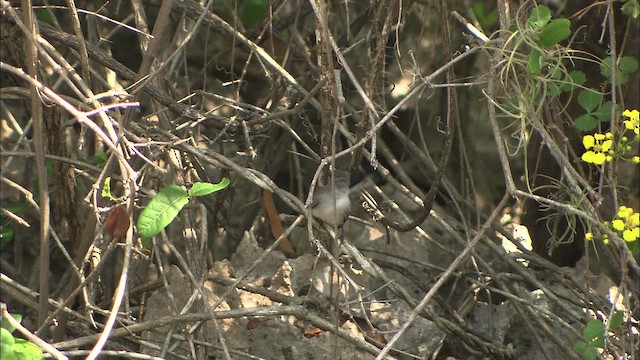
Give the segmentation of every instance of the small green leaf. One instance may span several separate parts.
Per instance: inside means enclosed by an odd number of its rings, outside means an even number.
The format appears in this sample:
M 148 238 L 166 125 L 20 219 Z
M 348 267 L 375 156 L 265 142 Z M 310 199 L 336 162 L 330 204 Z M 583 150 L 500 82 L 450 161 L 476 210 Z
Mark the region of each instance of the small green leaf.
M 587 346 L 583 352 L 582 353 L 583 357 L 587 360 L 595 360 L 597 359 L 599 354 L 597 348 L 593 346 Z
M 607 101 L 605 102 L 599 106 L 597 111 L 592 113 L 600 122 L 609 122 L 611 119 L 611 113 L 612 107 L 613 105 L 611 101 Z
M 575 125 L 578 130 L 585 132 L 590 131 L 596 128 L 598 123 L 598 121 L 595 117 L 590 114 L 584 114 L 575 119 Z
M 137 224 L 138 230 L 141 236 L 149 238 L 155 236 L 173 221 L 180 211 L 189 201 L 189 197 L 186 190 L 182 187 L 177 185 L 169 185 L 161 190 L 149 203 L 140 215 Z
M 600 66 L 600 70 L 602 75 L 608 78 L 610 78 L 612 74 L 613 70 L 613 59 L 611 56 L 607 56 L 609 57 L 604 58 L 601 63 Z
M 628 74 L 630 74 L 638 70 L 638 61 L 634 58 L 630 56 L 624 56 L 620 58 L 620 59 L 618 67 L 621 72 Z
M 605 327 L 601 320 L 593 319 L 588 322 L 583 331 L 583 336 L 585 340 L 590 341 L 594 340 L 598 337 L 602 337 L 604 335 Z
M 556 66 L 550 72 L 550 78 L 555 80 L 559 80 L 563 77 L 561 76 L 565 73 L 563 71 L 560 67 Z
M 617 73 L 617 81 L 618 85 L 626 84 L 629 80 L 629 74 L 619 71 Z
M 532 49 L 531 53 L 530 53 L 526 68 L 528 73 L 531 74 L 535 75 L 540 74 L 541 70 L 541 55 L 536 49 Z
M 220 183 L 216 184 L 205 182 L 198 182 L 194 183 L 190 190 L 188 191 L 188 195 L 194 197 L 204 196 L 221 190 L 225 188 L 229 185 L 230 181 L 228 178 L 223 178 Z
M 580 354 L 582 354 L 585 350 L 587 347 L 589 345 L 582 341 L 579 341 L 574 344 L 574 351 L 575 351 Z
M 551 97 L 555 97 L 557 96 L 561 93 L 561 89 L 559 85 L 555 83 L 550 83 L 548 86 L 548 93 Z
M 568 78 L 567 77 L 567 82 L 562 85 L 561 88 L 564 91 L 569 91 L 573 89 L 576 85 L 580 85 L 584 84 L 585 81 L 586 83 L 586 76 L 584 72 L 577 70 L 575 70 L 570 72 Z
M 611 331 L 617 331 L 624 323 L 624 312 L 622 311 L 615 311 L 609 320 L 608 325 L 608 329 Z
M 103 183 L 103 186 L 101 194 L 102 197 L 107 198 L 113 201 L 114 201 L 118 200 L 112 196 L 110 183 L 111 177 L 106 177 Z
M 598 336 L 591 341 L 591 345 L 596 348 L 603 348 L 604 346 L 604 336 Z
M 619 66 L 615 64 L 614 59 L 610 56 L 603 59 L 600 65 L 600 70 L 602 75 L 610 79 L 611 79 L 614 71 L 615 71 L 616 80 L 618 84 L 626 84 L 629 80 L 629 75 L 634 72 L 638 70 L 638 64 L 637 60 L 632 57 L 628 56 L 623 56 L 620 60 Z
M 569 75 L 575 84 L 580 85 L 584 84 L 586 81 L 586 74 L 583 72 L 579 70 L 574 70 L 569 73 Z
M 586 89 L 581 91 L 578 97 L 578 102 L 580 106 L 588 112 L 592 112 L 597 106 L 599 106 L 602 100 L 602 94 L 590 89 Z
M 570 26 L 570 20 L 562 18 L 554 20 L 548 24 L 544 27 L 540 34 L 540 45 L 546 48 L 555 45 L 569 37 L 571 33 Z
M 537 5 L 532 11 L 530 15 L 528 20 L 528 24 L 532 29 L 536 30 L 541 28 L 547 24 L 551 18 L 551 12 L 549 8 L 543 5 Z

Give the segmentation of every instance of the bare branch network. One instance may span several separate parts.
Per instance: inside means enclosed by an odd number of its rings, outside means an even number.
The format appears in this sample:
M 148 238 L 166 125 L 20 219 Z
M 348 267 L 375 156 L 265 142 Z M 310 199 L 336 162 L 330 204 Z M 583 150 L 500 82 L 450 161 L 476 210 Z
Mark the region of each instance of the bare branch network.
M 15 338 L 24 338 L 53 358 L 114 356 L 141 359 L 312 359 L 499 359 L 581 359 L 580 342 L 612 358 L 636 359 L 639 346 L 638 255 L 609 224 L 619 207 L 639 201 L 638 168 L 621 161 L 598 168 L 581 161 L 583 133 L 573 125 L 580 114 L 578 91 L 592 88 L 613 104 L 606 130 L 620 137 L 624 132 L 619 111 L 639 104 L 637 71 L 624 80 L 596 78 L 605 55 L 640 57 L 636 25 L 612 2 L 552 9 L 553 18 L 571 19 L 571 38 L 538 48 L 533 31 L 538 9 L 533 2 L 381 1 L 272 0 L 227 2 L 180 0 L 87 1 L 2 0 L 0 44 L 1 176 L 0 298 L 3 320 L 13 324 Z M 142 210 L 165 186 L 220 182 L 224 177 L 232 180 L 226 189 L 191 200 L 157 236 L 142 239 L 136 224 Z M 350 213 L 345 222 L 327 223 L 313 217 L 314 193 L 324 185 L 336 192 L 336 170 L 350 174 Z M 585 341 L 585 328 L 592 319 L 607 324 L 621 312 L 624 325 L 604 332 L 602 347 Z M 588 74 L 589 81 L 559 95 L 564 75 L 574 68 Z M 603 234 L 609 243 L 585 239 L 586 233 Z M 21 324 L 10 314 L 23 314 Z

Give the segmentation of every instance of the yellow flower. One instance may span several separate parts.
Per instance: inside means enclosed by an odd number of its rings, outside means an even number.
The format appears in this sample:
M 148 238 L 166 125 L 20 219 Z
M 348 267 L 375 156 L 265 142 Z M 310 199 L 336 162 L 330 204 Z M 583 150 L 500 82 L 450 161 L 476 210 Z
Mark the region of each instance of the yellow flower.
M 638 240 L 640 237 L 640 228 L 637 227 L 633 229 L 628 229 L 623 232 L 623 239 L 628 242 L 632 242 Z
M 624 231 L 625 225 L 624 221 L 619 219 L 615 220 L 613 220 L 611 224 L 614 229 L 620 232 L 623 231 Z
M 621 218 L 625 218 L 633 214 L 633 209 L 625 206 L 620 206 L 617 213 L 617 216 Z
M 611 227 L 618 232 L 623 239 L 628 242 L 632 242 L 638 240 L 640 237 L 640 213 L 635 213 L 632 208 L 629 208 L 625 206 L 621 206 L 618 210 L 616 217 L 618 217 L 611 222 Z
M 588 232 L 585 235 L 585 239 L 588 241 L 592 241 L 594 237 L 593 234 L 594 233 Z
M 613 136 L 611 133 L 603 134 L 597 133 L 593 135 L 585 135 L 583 138 L 583 145 L 587 151 L 581 157 L 583 161 L 596 164 L 601 165 L 606 161 L 610 161 L 614 158 L 609 154 L 612 152 L 613 140 L 612 141 Z
M 629 118 L 629 120 L 625 120 L 624 123 L 626 129 L 631 130 L 637 135 L 635 136 L 639 136 L 640 132 L 640 113 L 637 109 L 631 110 L 628 109 L 623 112 L 623 115 Z
M 640 156 L 635 156 L 632 158 L 632 162 L 635 164 L 640 164 Z

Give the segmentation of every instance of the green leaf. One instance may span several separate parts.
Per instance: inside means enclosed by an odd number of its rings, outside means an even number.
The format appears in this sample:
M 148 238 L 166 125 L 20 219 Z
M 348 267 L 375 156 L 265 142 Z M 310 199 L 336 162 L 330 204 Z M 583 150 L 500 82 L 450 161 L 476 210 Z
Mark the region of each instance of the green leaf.
M 550 78 L 555 80 L 559 80 L 563 77 L 562 76 L 564 73 L 562 69 L 560 67 L 556 66 L 550 72 Z
M 14 214 L 18 214 L 30 208 L 32 206 L 28 203 L 23 201 L 24 202 L 15 202 L 3 201 L 3 207 L 10 212 Z
M 602 75 L 610 79 L 611 79 L 614 71 L 615 71 L 616 80 L 618 84 L 626 84 L 629 80 L 629 74 L 630 74 L 638 70 L 638 63 L 636 59 L 629 56 L 625 56 L 620 59 L 619 65 L 616 65 L 614 59 L 610 56 L 603 59 L 600 65 L 600 70 Z
M 106 177 L 103 183 L 103 187 L 102 190 L 101 195 L 103 198 L 107 198 L 113 201 L 118 200 L 112 196 L 110 183 L 111 177 Z
M 619 70 L 624 73 L 629 74 L 630 74 L 638 70 L 638 61 L 634 58 L 630 56 L 623 56 L 622 58 L 621 56 L 618 66 Z
M 605 102 L 599 106 L 597 111 L 592 113 L 600 122 L 609 122 L 611 119 L 611 112 L 613 105 L 611 101 L 607 101 Z
M 605 329 L 605 325 L 601 321 L 596 319 L 593 319 L 588 322 L 583 331 L 583 336 L 585 340 L 590 341 L 594 340 L 598 337 L 603 337 Z
M 576 351 L 578 353 L 583 353 L 584 349 L 589 345 L 582 341 L 578 341 L 575 345 L 574 343 L 574 351 Z
M 472 5 L 472 10 L 474 15 L 483 29 L 487 29 L 491 27 L 497 23 L 498 17 L 497 11 L 495 9 L 491 11 L 487 14 L 485 13 L 484 4 L 481 2 L 477 2 Z
M 576 85 L 581 85 L 585 83 L 586 81 L 586 76 L 584 72 L 577 70 L 575 70 L 570 72 L 568 77 L 566 80 L 567 82 L 562 85 L 561 88 L 564 91 L 569 91 L 573 89 Z
M 547 24 L 551 18 L 551 13 L 550 9 L 546 6 L 542 5 L 537 5 L 532 11 L 530 15 L 527 23 L 532 29 L 536 30 L 541 28 Z
M 533 75 L 540 74 L 541 70 L 541 55 L 536 49 L 532 49 L 531 53 L 530 53 L 526 68 L 528 73 Z
M 43 352 L 37 345 L 33 343 L 23 339 L 16 339 L 15 338 L 16 342 L 13 349 L 17 359 L 24 360 L 38 360 L 42 359 Z
M 91 162 L 96 165 L 103 164 L 104 164 L 107 162 L 108 158 L 108 156 L 106 152 L 102 151 L 97 151 L 93 157 L 91 158 Z
M 579 70 L 574 70 L 569 73 L 569 75 L 573 81 L 576 85 L 581 85 L 585 83 L 586 81 L 586 74 L 583 72 Z
M 637 19 L 640 14 L 640 5 L 637 0 L 626 0 L 624 4 L 623 4 L 621 8 L 622 12 L 628 16 L 632 17 L 633 19 Z
M 2 360 L 6 358 L 8 359 L 13 357 L 14 355 L 15 338 L 13 336 L 10 331 L 4 328 L 0 328 L 0 352 Z
M 11 331 L 3 326 L 0 330 L 0 340 L 2 344 L 8 344 L 12 345 L 16 342 L 13 336 Z
M 558 96 L 561 92 L 561 88 L 558 84 L 554 83 L 550 83 L 548 86 L 548 92 L 549 96 L 554 97 Z
M 180 211 L 189 201 L 189 197 L 186 190 L 182 187 L 177 185 L 169 185 L 161 190 L 149 203 L 139 216 L 137 224 L 138 230 L 141 236 L 149 238 L 155 236 L 173 221 Z
M 194 197 L 204 196 L 221 190 L 225 188 L 229 185 L 230 181 L 228 178 L 223 178 L 220 183 L 216 184 L 205 182 L 198 182 L 194 183 L 190 190 L 188 191 L 188 195 Z
M 581 91 L 578 97 L 578 102 L 582 108 L 588 112 L 592 112 L 596 107 L 600 105 L 603 95 L 591 89 L 586 89 Z
M 540 34 L 540 45 L 544 47 L 549 47 L 559 43 L 569 37 L 571 33 L 570 26 L 570 20 L 562 18 L 554 20 L 545 26 L 544 27 Z
M 608 325 L 608 329 L 611 331 L 617 331 L 624 323 L 624 312 L 622 311 L 615 311 L 609 320 Z
M 611 56 L 607 56 L 609 57 L 604 58 L 601 63 L 600 66 L 600 70 L 602 75 L 608 78 L 610 78 L 613 72 L 613 59 Z
M 583 352 L 583 355 L 586 360 L 596 360 L 598 357 L 598 349 L 594 347 L 587 347 L 585 352 Z
M 598 358 L 598 349 L 594 346 L 592 344 L 588 344 L 583 342 L 577 342 L 574 346 L 574 351 L 576 351 L 576 353 L 580 354 L 586 359 L 590 360 L 594 360 Z
M 590 114 L 584 114 L 575 119 L 575 125 L 577 129 L 583 132 L 591 131 L 597 127 L 598 121 L 595 117 Z
M 6 329 L 7 330 L 11 333 L 13 333 L 15 329 L 8 321 L 2 320 L 1 322 L 0 320 L 1 327 L 2 329 Z M 20 314 L 9 314 L 19 323 L 21 323 L 22 319 L 22 315 Z
M 242 14 L 242 22 L 245 26 L 250 27 L 258 23 L 265 15 L 267 11 L 268 4 L 268 0 L 246 0 L 244 10 Z
M 582 353 L 583 357 L 587 360 L 596 360 L 598 357 L 598 350 L 596 347 L 592 346 L 587 346 L 583 352 Z
M 617 73 L 617 81 L 618 85 L 626 84 L 629 80 L 629 74 L 619 71 Z
M 591 341 L 591 345 L 596 348 L 603 348 L 604 346 L 604 336 L 601 336 L 597 337 Z

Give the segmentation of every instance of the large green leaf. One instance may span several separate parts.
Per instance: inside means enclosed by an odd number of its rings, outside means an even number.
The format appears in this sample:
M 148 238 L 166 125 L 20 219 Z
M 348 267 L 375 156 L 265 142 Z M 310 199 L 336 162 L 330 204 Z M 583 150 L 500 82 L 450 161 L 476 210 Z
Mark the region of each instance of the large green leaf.
M 544 47 L 549 47 L 559 43 L 569 37 L 571 33 L 570 26 L 570 20 L 562 18 L 554 20 L 545 26 L 542 30 L 540 34 L 540 45 Z
M 575 125 L 577 129 L 584 132 L 592 130 L 596 128 L 598 123 L 598 121 L 593 115 L 589 114 L 584 114 L 575 119 Z
M 150 202 L 140 215 L 137 224 L 138 230 L 141 236 L 148 238 L 152 237 L 156 235 L 173 221 L 180 211 L 189 201 L 189 197 L 187 191 L 183 187 L 176 185 L 169 185 L 161 190 Z
M 584 339 L 588 341 L 592 341 L 598 337 L 603 337 L 605 329 L 605 325 L 601 321 L 596 319 L 591 319 L 587 324 L 584 329 L 583 334 Z
M 602 100 L 602 94 L 590 89 L 586 89 L 581 91 L 578 97 L 578 102 L 582 108 L 586 111 L 590 113 L 599 106 Z
M 1 359 L 10 358 L 15 357 L 14 352 L 15 340 L 13 336 L 10 331 L 4 328 L 0 328 L 0 353 Z
M 598 110 L 592 113 L 600 122 L 609 122 L 611 119 L 611 113 L 613 105 L 611 101 L 607 101 L 598 107 Z
M 586 83 L 586 74 L 583 72 L 578 70 L 574 70 L 569 73 L 569 77 L 567 78 L 567 82 L 562 85 L 561 87 L 563 91 L 569 91 L 573 89 L 576 85 L 580 85 L 584 84 L 585 81 Z
M 618 67 L 621 72 L 628 74 L 630 74 L 638 70 L 638 62 L 634 57 L 628 56 L 624 56 L 620 58 L 620 59 Z
M 41 349 L 35 344 L 26 340 L 22 339 L 17 339 L 13 348 L 15 357 L 13 358 L 20 360 L 41 360 L 43 353 Z
M 609 320 L 608 325 L 608 329 L 612 331 L 615 331 L 619 329 L 624 323 L 624 312 L 622 311 L 615 311 Z

